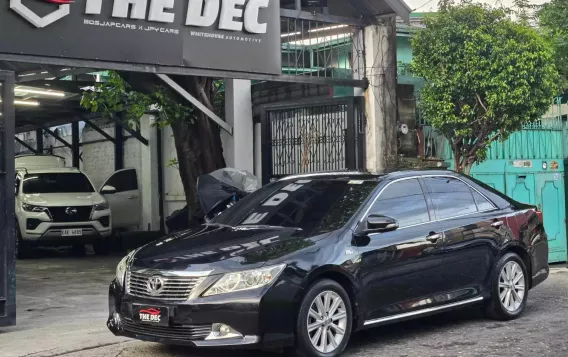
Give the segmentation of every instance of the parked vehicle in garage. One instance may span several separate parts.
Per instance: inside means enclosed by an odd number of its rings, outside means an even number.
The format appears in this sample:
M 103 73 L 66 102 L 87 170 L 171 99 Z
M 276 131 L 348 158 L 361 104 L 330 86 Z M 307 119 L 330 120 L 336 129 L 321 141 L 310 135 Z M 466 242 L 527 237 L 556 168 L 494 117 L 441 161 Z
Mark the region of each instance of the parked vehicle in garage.
M 197 183 L 197 193 L 199 200 L 199 209 L 194 212 L 190 220 L 188 206 L 186 205 L 183 209 L 175 211 L 167 218 L 165 222 L 169 232 L 173 232 L 194 227 L 194 226 L 204 224 L 223 211 L 234 204 L 247 195 L 257 190 L 262 186 L 260 180 L 252 174 L 245 170 L 240 170 L 232 168 L 223 168 L 199 177 Z
M 119 186 L 121 171 L 112 175 L 97 193 L 88 177 L 78 169 L 65 167 L 65 160 L 61 157 L 49 155 L 28 155 L 16 157 L 16 176 L 15 180 L 16 206 L 16 227 L 18 243 L 18 255 L 23 257 L 31 246 L 50 246 L 71 245 L 77 250 L 84 251 L 84 244 L 92 244 L 96 253 L 103 254 L 108 252 L 108 240 L 113 228 L 139 223 L 140 200 L 137 187 L 129 187 L 133 190 L 125 190 L 123 186 Z
M 277 181 L 249 195 L 201 228 L 174 233 L 132 252 L 121 261 L 110 286 L 108 327 L 115 334 L 149 341 L 205 347 L 244 346 L 258 348 L 276 348 L 294 346 L 299 355 L 313 357 L 340 355 L 354 331 L 477 304 L 482 305 L 490 317 L 501 320 L 516 319 L 524 310 L 529 291 L 548 277 L 548 243 L 539 212 L 534 207 L 519 203 L 471 178 L 447 171 L 408 171 L 376 176 L 367 174 L 335 173 L 293 176 Z

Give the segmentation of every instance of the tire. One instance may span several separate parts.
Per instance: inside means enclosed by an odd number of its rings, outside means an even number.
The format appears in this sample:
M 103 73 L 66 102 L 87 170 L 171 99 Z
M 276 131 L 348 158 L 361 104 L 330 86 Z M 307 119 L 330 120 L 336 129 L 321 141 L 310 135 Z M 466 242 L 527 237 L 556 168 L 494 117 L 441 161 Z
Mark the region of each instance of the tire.
M 518 318 L 523 312 L 527 302 L 528 294 L 529 281 L 527 269 L 522 259 L 516 253 L 506 253 L 498 262 L 493 273 L 491 285 L 491 297 L 486 306 L 486 313 L 491 319 L 506 321 Z M 518 276 L 522 272 L 522 277 Z
M 309 288 L 301 304 L 298 315 L 296 325 L 296 355 L 304 357 L 335 357 L 340 355 L 348 344 L 352 328 L 353 317 L 351 303 L 348 295 L 343 287 L 335 281 L 326 279 L 318 281 Z M 321 320 L 321 325 L 309 331 L 308 324 L 313 325 L 319 322 L 315 319 L 314 315 L 319 315 L 320 310 L 324 310 L 327 314 L 336 302 L 339 305 L 332 314 L 336 317 L 342 316 L 337 319 L 329 318 Z M 324 341 L 322 332 L 326 333 Z M 316 299 L 319 299 L 320 305 L 317 304 Z M 311 342 L 315 339 L 315 345 Z

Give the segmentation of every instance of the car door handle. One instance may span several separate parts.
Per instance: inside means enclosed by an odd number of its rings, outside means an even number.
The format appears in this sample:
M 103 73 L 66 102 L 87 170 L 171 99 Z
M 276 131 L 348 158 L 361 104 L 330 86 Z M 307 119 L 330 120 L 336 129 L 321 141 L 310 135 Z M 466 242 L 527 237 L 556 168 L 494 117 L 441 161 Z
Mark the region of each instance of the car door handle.
M 129 196 L 128 199 L 131 200 L 136 199 L 139 197 L 137 196 Z
M 492 223 L 491 226 L 495 228 L 500 228 L 503 224 L 503 222 L 501 221 L 496 221 Z
M 443 236 L 439 233 L 432 233 L 426 237 L 426 240 L 434 243 L 441 239 L 442 237 Z

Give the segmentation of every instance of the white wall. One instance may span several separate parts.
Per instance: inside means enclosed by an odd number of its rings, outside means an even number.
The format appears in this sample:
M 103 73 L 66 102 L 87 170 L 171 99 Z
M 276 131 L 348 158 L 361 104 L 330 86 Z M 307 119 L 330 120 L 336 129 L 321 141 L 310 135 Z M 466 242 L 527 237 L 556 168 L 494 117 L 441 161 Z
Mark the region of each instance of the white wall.
M 168 166 L 168 163 L 173 159 L 177 159 L 177 154 L 174 143 L 173 134 L 171 127 L 167 127 L 162 130 L 162 160 L 164 164 L 163 171 L 163 178 L 164 210 L 164 216 L 167 217 L 174 211 L 182 208 L 186 205 L 184 189 L 179 174 L 179 170 L 175 167 Z
M 157 157 L 151 148 L 155 143 L 157 136 L 152 136 L 155 129 L 143 121 L 150 120 L 148 116 L 142 118 L 141 127 L 142 135 L 150 141 L 148 148 L 134 138 L 128 138 L 124 145 L 124 168 L 133 168 L 137 170 L 143 205 L 141 229 L 145 230 L 149 223 L 152 229 L 159 229 L 159 220 L 157 225 L 155 219 L 157 215 L 159 202 L 146 196 L 157 194 L 157 172 L 151 172 L 157 169 Z M 80 142 L 84 143 L 81 149 L 83 160 L 81 164 L 81 169 L 91 180 L 97 189 L 101 186 L 106 179 L 114 172 L 114 144 L 106 139 L 100 134 L 86 125 L 81 133 L 81 138 Z M 178 169 L 167 164 L 172 160 L 177 158 L 172 130 L 169 126 L 161 130 L 162 140 L 163 183 L 164 205 L 164 219 L 186 205 L 185 196 Z M 72 166 L 71 150 L 52 138 L 47 137 L 43 140 L 45 150 L 53 145 L 53 153 L 66 158 L 66 166 Z M 255 149 L 255 174 L 260 177 L 260 141 L 256 138 L 252 141 L 256 142 Z M 226 137 L 222 137 L 225 158 L 232 157 L 232 139 Z M 99 122 L 94 122 L 109 135 L 114 138 L 114 123 Z M 31 146 L 35 147 L 35 132 L 19 134 L 20 138 Z M 70 129 L 68 135 L 63 134 L 63 139 L 71 143 Z M 16 152 L 26 150 L 16 143 Z M 258 124 L 256 130 L 255 136 L 260 135 L 260 127 Z M 125 137 L 129 137 L 129 133 L 124 132 Z

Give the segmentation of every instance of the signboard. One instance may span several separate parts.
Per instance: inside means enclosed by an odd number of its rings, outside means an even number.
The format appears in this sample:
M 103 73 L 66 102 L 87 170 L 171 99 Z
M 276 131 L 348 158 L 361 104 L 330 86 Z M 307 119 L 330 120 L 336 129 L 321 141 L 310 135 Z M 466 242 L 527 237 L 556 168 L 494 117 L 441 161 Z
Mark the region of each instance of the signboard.
M 281 74 L 281 54 L 279 0 L 26 0 L 3 0 L 0 6 L 0 34 L 0 53 L 127 63 L 185 67 L 269 74 Z

